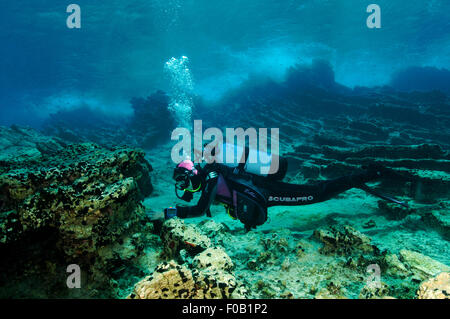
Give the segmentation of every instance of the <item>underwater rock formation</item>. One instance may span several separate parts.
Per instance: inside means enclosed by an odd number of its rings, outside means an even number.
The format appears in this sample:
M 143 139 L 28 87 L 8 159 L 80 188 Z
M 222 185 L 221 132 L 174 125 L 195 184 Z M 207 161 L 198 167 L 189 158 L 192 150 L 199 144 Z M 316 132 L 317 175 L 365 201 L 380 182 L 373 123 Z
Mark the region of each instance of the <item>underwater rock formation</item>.
M 341 227 L 336 227 L 330 226 L 329 229 L 319 229 L 314 231 L 313 236 L 324 244 L 324 245 L 319 251 L 324 254 L 333 254 L 350 255 L 355 252 L 368 253 L 373 253 L 377 250 L 376 246 L 372 245 L 369 237 L 361 233 L 350 226 L 346 225 Z
M 132 259 L 141 253 L 146 239 L 138 234 L 145 229 L 144 208 L 139 202 L 153 191 L 149 174 L 152 169 L 141 151 L 127 148 L 106 149 L 91 143 L 65 145 L 56 140 L 47 138 L 29 130 L 2 128 L 2 145 L 8 140 L 11 146 L 7 146 L 16 156 L 4 157 L 8 153 L 3 151 L 0 166 L 0 249 L 2 253 L 1 273 L 3 282 L 10 272 L 21 268 L 20 261 L 29 257 L 16 253 L 21 250 L 26 250 L 32 240 L 38 260 L 33 263 L 53 264 L 53 269 L 74 263 L 78 265 L 100 285 L 110 282 L 109 272 L 116 262 Z M 49 248 L 53 254 L 46 259 L 46 252 Z
M 191 270 L 184 266 L 181 266 L 173 261 L 161 263 L 155 270 L 152 275 L 148 276 L 135 285 L 133 292 L 126 298 L 131 299 L 219 299 L 242 298 L 241 292 L 245 290 L 241 289 L 236 290 L 237 284 L 234 276 L 220 268 L 215 268 L 215 272 L 201 271 L 195 269 Z
M 42 155 L 50 155 L 62 150 L 66 144 L 61 139 L 53 137 L 43 136 L 33 129 L 26 127 L 21 127 L 14 125 L 9 127 L 0 126 L 0 162 L 2 165 L 6 165 L 10 162 L 16 162 L 21 160 L 38 162 Z
M 419 289 L 417 292 L 417 299 L 450 299 L 450 273 L 446 272 L 443 272 L 438 275 L 421 284 Z
M 448 272 L 450 271 L 450 267 L 439 262 L 431 258 L 420 253 L 404 249 L 399 251 L 400 259 L 410 270 L 416 277 L 422 279 L 420 280 L 425 280 L 436 275 L 437 274 L 444 271 Z
M 299 167 L 300 172 L 306 177 L 313 179 L 317 179 L 321 177 L 334 178 L 350 173 L 360 166 L 375 163 L 381 164 L 391 168 L 394 174 L 389 181 L 384 181 L 378 186 L 386 191 L 392 191 L 398 194 L 412 198 L 421 203 L 432 203 L 449 198 L 450 194 L 450 167 L 449 154 L 437 145 L 427 144 L 397 147 L 387 146 L 366 146 L 362 148 L 347 148 L 326 146 L 316 147 L 312 151 L 303 146 L 297 146 L 296 152 L 288 153 L 287 155 L 307 164 L 303 167 Z M 382 207 L 395 219 L 400 219 L 411 213 L 410 211 L 393 208 L 401 211 L 393 212 L 389 204 Z M 311 167 L 317 167 L 315 175 L 311 175 Z
M 450 93 L 450 71 L 446 69 L 441 69 L 434 67 L 408 67 L 410 68 L 403 69 L 393 74 L 391 77 L 390 85 L 395 88 L 402 91 L 428 91 L 439 90 L 443 92 Z
M 183 221 L 178 219 L 171 219 L 164 223 L 161 233 L 161 237 L 166 248 L 164 249 L 165 257 L 170 261 L 159 264 L 152 273 L 137 283 L 128 298 L 133 299 L 156 299 L 160 298 L 179 299 L 186 299 L 241 298 L 245 297 L 246 290 L 236 279 L 232 272 L 234 266 L 231 259 L 222 247 L 209 247 L 212 242 L 193 225 L 185 225 Z M 193 258 L 177 258 L 182 261 L 182 265 L 170 258 L 177 257 L 187 251 Z
M 378 285 L 370 284 L 366 285 L 362 288 L 360 293 L 358 297 L 360 299 L 390 299 L 393 297 L 389 296 L 389 287 L 386 283 L 382 282 L 381 281 Z
M 193 264 L 196 268 L 203 269 L 213 269 L 230 271 L 235 267 L 231 259 L 222 248 L 216 247 L 212 247 L 214 248 L 209 248 L 194 257 Z
M 143 159 L 143 154 L 138 151 L 127 149 L 108 150 L 102 149 L 94 144 L 69 145 L 51 157 L 42 154 L 38 163 L 13 160 L 3 164 L 0 168 L 0 181 L 3 204 L 3 211 L 13 211 L 19 223 L 20 232 L 13 232 L 16 236 L 26 232 L 46 227 L 57 227 L 63 238 L 80 243 L 88 239 L 98 241 L 91 235 L 98 235 L 93 226 L 98 224 L 105 215 L 127 207 L 127 203 L 133 209 L 138 201 L 151 192 L 152 188 L 148 174 L 151 169 L 150 165 Z M 2 235 L 2 243 L 12 242 L 6 233 Z M 90 247 L 95 250 L 95 244 Z M 114 233 L 111 228 L 110 234 Z
M 424 224 L 429 226 L 437 231 L 442 234 L 442 236 L 448 240 L 450 240 L 450 214 L 446 213 L 449 212 L 450 205 L 449 203 L 441 202 L 438 207 L 429 212 L 426 212 L 422 217 Z
M 179 256 L 180 251 L 184 250 L 195 254 L 204 250 L 209 247 L 210 247 L 211 243 L 209 238 L 199 232 L 194 226 L 185 224 L 184 221 L 177 219 L 170 219 L 164 223 L 161 232 L 161 238 L 163 242 L 165 255 L 169 258 L 173 258 Z
M 193 257 L 178 259 L 189 269 L 198 269 L 200 264 L 215 268 L 213 260 L 218 260 L 221 265 L 228 265 L 233 271 L 235 277 L 247 288 L 247 298 L 414 298 L 421 282 L 432 277 L 439 271 L 446 271 L 447 266 L 427 256 L 411 251 L 396 253 L 389 251 L 383 251 L 372 242 L 371 238 L 348 224 L 316 229 L 311 237 L 298 239 L 298 234 L 285 230 L 272 233 L 252 232 L 243 236 L 215 221 L 209 219 L 190 226 L 199 234 L 207 235 L 212 245 Z M 368 272 L 368 266 L 378 266 L 380 273 L 379 281 Z M 181 225 L 181 220 L 173 223 Z M 212 230 L 218 230 L 217 234 Z
M 56 113 L 51 115 L 45 122 L 43 126 L 43 132 L 48 135 L 57 136 L 65 141 L 73 143 L 93 142 L 106 147 L 125 146 L 138 147 L 147 149 L 170 140 L 171 131 L 176 127 L 174 117 L 168 108 L 169 102 L 169 98 L 164 91 L 158 90 L 146 98 L 133 98 L 130 102 L 134 114 L 127 116 L 116 116 L 105 114 L 104 112 L 84 106 L 75 109 L 67 110 L 61 110 Z
M 412 275 L 412 273 L 408 268 L 399 258 L 396 254 L 389 254 L 387 255 L 386 255 L 384 260 L 387 266 L 387 274 L 392 276 L 401 278 L 405 278 Z
M 136 137 L 135 145 L 140 147 L 147 148 L 154 146 L 159 142 L 163 142 L 169 140 L 172 131 L 176 126 L 175 120 L 173 115 L 169 110 L 169 96 L 164 91 L 158 90 L 145 99 L 143 98 L 133 98 L 130 103 L 134 111 L 133 116 L 129 125 L 129 134 Z
M 155 270 L 154 274 L 145 278 L 135 286 L 134 291 L 129 297 L 131 299 L 153 299 L 166 298 L 170 299 L 183 298 L 187 298 L 196 294 L 197 291 L 195 287 L 195 283 L 190 270 L 175 263 L 176 262 L 170 261 L 172 262 L 160 264 Z

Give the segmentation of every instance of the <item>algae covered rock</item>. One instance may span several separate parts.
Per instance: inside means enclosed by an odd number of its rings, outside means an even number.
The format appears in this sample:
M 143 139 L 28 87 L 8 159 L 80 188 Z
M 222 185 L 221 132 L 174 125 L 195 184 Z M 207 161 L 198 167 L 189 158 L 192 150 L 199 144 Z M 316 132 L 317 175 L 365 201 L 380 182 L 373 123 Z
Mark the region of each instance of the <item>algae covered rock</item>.
M 185 224 L 183 220 L 174 218 L 166 221 L 163 225 L 160 235 L 164 246 L 164 257 L 176 257 L 179 261 L 171 260 L 159 264 L 151 274 L 136 284 L 133 291 L 127 298 L 134 299 L 153 299 L 157 298 L 180 299 L 245 298 L 246 290 L 244 286 L 238 282 L 232 272 L 234 265 L 231 259 L 222 247 L 211 247 L 211 240 L 201 233 L 198 226 Z M 191 258 L 177 258 L 187 251 Z
M 144 222 L 144 211 L 141 200 L 152 192 L 152 186 L 150 178 L 151 166 L 145 159 L 143 151 L 127 148 L 115 148 L 107 149 L 91 143 L 65 145 L 53 139 L 40 136 L 37 132 L 26 130 L 18 130 L 16 138 L 23 140 L 14 148 L 18 156 L 5 158 L 0 163 L 0 249 L 6 252 L 0 265 L 2 276 L 6 278 L 18 266 L 25 275 L 29 272 L 20 260 L 29 257 L 34 264 L 54 264 L 56 268 L 66 266 L 73 263 L 79 265 L 88 276 L 94 276 L 98 284 L 109 282 L 111 276 L 108 272 L 117 264 L 130 260 L 143 252 L 142 242 L 148 239 L 144 236 L 140 239 L 133 236 L 142 232 L 149 232 L 151 227 Z M 25 250 L 30 241 L 34 244 L 33 248 L 37 253 L 27 256 L 14 254 L 15 251 Z M 8 131 L 7 140 L 14 140 L 14 129 Z M 116 247 L 119 242 L 125 245 L 121 248 Z M 29 149 L 35 149 L 31 157 Z M 51 257 L 47 256 L 49 251 L 53 252 Z M 32 238 L 39 238 L 38 242 Z
M 450 272 L 443 272 L 436 276 L 426 281 L 421 284 L 417 293 L 417 299 L 450 299 Z
M 0 192 L 4 202 L 2 213 L 9 211 L 20 223 L 13 235 L 18 238 L 29 231 L 38 231 L 46 227 L 57 228 L 61 236 L 60 247 L 70 255 L 74 256 L 86 250 L 95 251 L 97 242 L 101 243 L 111 241 L 132 223 L 142 209 L 139 202 L 144 196 L 148 196 L 152 189 L 149 174 L 151 167 L 146 161 L 142 152 L 130 149 L 122 149 L 106 150 L 94 144 L 69 145 L 53 156 L 41 155 L 39 163 L 23 162 L 20 168 L 20 162 L 14 161 L 14 169 L 4 165 L 0 166 Z M 7 233 L 1 233 L 5 244 L 14 239 Z
M 321 253 L 326 254 L 351 255 L 356 252 L 365 253 L 373 253 L 377 251 L 377 248 L 371 244 L 371 239 L 367 236 L 361 233 L 352 227 L 347 225 L 343 226 L 331 226 L 326 229 L 318 229 L 313 232 L 313 237 L 323 243 L 323 247 L 319 249 Z
M 206 299 L 241 298 L 243 289 L 237 282 L 234 276 L 229 272 L 224 269 L 214 268 L 200 269 L 190 268 L 187 266 L 177 264 L 174 260 L 158 265 L 154 272 L 136 284 L 133 291 L 128 297 L 129 299 Z M 239 288 L 234 294 L 235 288 Z
M 176 257 L 178 256 L 181 250 L 186 250 L 194 255 L 202 251 L 211 246 L 211 242 L 209 238 L 201 233 L 196 227 L 186 224 L 182 219 L 174 218 L 164 222 L 161 232 L 161 238 L 163 242 L 165 255 L 169 258 Z
M 361 290 L 359 295 L 359 299 L 378 299 L 382 298 L 389 297 L 389 288 L 387 284 L 383 282 L 379 281 L 377 282 L 372 282 L 365 285 Z
M 229 271 L 233 269 L 234 265 L 231 259 L 225 252 L 222 248 L 216 247 L 212 248 L 209 248 L 195 256 L 193 260 L 193 265 L 200 269 L 205 269 L 209 268 L 216 269 L 220 269 Z
M 214 238 L 215 242 L 222 243 L 225 241 L 229 240 L 230 233 L 229 235 L 230 228 L 224 223 L 222 223 L 212 220 L 214 219 L 208 219 L 203 221 L 202 221 L 196 225 L 197 227 L 202 233 L 210 238 Z
M 127 298 L 136 299 L 152 299 L 165 298 L 170 299 L 187 298 L 195 296 L 196 292 L 195 282 L 192 275 L 192 272 L 188 269 L 179 265 L 173 261 L 162 264 L 157 267 L 152 275 L 148 276 L 138 283 L 136 285 L 132 294 Z
M 401 262 L 396 254 L 388 254 L 390 255 L 386 255 L 384 260 L 387 266 L 387 273 L 395 277 L 405 278 L 411 274 L 411 271 L 407 269 L 407 267 Z
M 343 295 L 341 287 L 339 285 L 332 281 L 330 281 L 325 287 L 321 289 L 314 295 L 314 299 L 348 299 Z
M 425 280 L 436 275 L 441 272 L 450 272 L 450 267 L 420 253 L 409 250 L 404 249 L 399 252 L 401 261 L 420 279 Z

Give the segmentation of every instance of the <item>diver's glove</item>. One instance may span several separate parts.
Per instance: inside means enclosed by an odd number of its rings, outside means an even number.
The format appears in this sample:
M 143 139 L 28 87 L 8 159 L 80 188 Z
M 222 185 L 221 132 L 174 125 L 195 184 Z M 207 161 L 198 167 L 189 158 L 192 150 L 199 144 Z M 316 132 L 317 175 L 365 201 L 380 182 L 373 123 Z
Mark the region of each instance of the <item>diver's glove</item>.
M 177 208 L 175 207 L 172 207 L 164 209 L 164 217 L 166 220 L 172 218 L 176 217 L 177 215 Z

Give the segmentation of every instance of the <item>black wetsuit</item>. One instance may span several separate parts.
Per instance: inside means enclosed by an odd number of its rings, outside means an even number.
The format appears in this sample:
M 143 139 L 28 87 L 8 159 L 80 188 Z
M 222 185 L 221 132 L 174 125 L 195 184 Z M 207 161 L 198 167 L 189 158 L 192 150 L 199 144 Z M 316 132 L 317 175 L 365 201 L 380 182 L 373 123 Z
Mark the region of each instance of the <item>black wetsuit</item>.
M 340 193 L 374 179 L 378 177 L 376 173 L 370 170 L 363 173 L 350 175 L 331 180 L 321 181 L 315 184 L 298 185 L 274 181 L 269 178 L 241 172 L 237 173 L 232 169 L 220 164 L 208 164 L 203 168 L 197 167 L 199 173 L 193 182 L 195 188 L 200 186 L 201 196 L 196 206 L 177 206 L 177 217 L 183 218 L 200 216 L 206 214 L 210 217 L 209 208 L 213 202 L 217 201 L 229 206 L 232 217 L 239 219 L 245 225 L 247 230 L 264 223 L 267 219 L 267 208 L 273 206 L 292 206 L 312 204 L 328 200 Z

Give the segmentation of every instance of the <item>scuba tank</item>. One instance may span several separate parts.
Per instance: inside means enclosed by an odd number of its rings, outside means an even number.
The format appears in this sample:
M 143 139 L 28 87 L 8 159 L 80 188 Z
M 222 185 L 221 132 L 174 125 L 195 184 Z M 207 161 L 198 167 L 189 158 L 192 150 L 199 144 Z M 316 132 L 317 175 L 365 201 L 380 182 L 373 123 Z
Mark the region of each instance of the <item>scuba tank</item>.
M 281 180 L 285 177 L 287 170 L 287 162 L 286 158 L 276 155 L 250 148 L 246 146 L 235 145 L 227 143 L 215 147 L 211 153 L 215 158 L 216 163 L 223 165 L 232 169 L 235 174 L 250 174 L 265 177 L 272 180 Z

